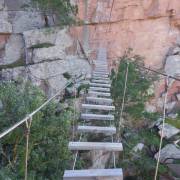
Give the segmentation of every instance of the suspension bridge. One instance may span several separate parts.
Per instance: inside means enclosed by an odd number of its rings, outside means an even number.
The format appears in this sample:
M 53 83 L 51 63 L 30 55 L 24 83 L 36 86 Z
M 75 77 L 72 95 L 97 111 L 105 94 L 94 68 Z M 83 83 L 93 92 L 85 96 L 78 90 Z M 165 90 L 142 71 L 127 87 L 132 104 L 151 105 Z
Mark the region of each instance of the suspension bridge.
M 125 77 L 124 91 L 119 123 L 119 126 L 116 128 L 114 121 L 115 120 L 114 116 L 115 106 L 113 105 L 113 101 L 111 97 L 111 86 L 110 73 L 108 68 L 107 55 L 106 49 L 102 48 L 99 48 L 98 57 L 94 64 L 95 66 L 92 71 L 91 81 L 89 84 L 89 88 L 84 101 L 81 105 L 82 110 L 77 127 L 73 127 L 73 130 L 77 129 L 76 130 L 79 135 L 79 139 L 73 139 L 68 145 L 69 150 L 73 152 L 74 156 L 74 160 L 72 164 L 72 169 L 65 170 L 63 178 L 65 180 L 123 180 L 123 171 L 121 168 L 117 168 L 118 154 L 122 153 L 123 149 L 123 145 L 119 140 L 120 138 L 118 134 L 122 124 L 121 120 L 123 112 L 126 93 L 128 77 L 128 72 L 129 62 L 127 62 L 127 67 Z M 29 147 L 29 140 L 31 124 L 34 116 L 52 101 L 56 99 L 63 91 L 67 87 L 73 82 L 70 81 L 52 97 L 45 102 L 38 108 L 23 119 L 12 126 L 0 134 L 0 139 L 1 139 L 18 128 L 23 124 L 26 124 L 27 131 L 26 136 L 25 168 L 25 172 L 24 179 L 27 180 L 28 178 L 28 169 Z M 84 169 L 76 169 L 78 158 L 84 150 L 86 152 L 102 152 L 109 153 L 111 158 L 110 165 L 107 165 L 107 161 L 103 161 L 100 156 L 95 160 L 100 162 L 94 166 Z M 158 153 L 157 166 L 156 165 L 154 180 L 157 180 L 162 146 L 164 126 L 166 117 L 166 106 L 168 94 L 169 86 L 169 80 L 172 79 L 180 81 L 178 78 L 170 76 L 161 72 L 159 72 L 149 68 L 143 67 L 143 68 L 153 72 L 164 76 L 166 84 L 165 85 L 165 91 L 163 113 L 163 127 L 161 131 L 161 136 Z M 97 141 L 89 139 L 84 137 L 96 135 L 100 135 L 99 134 L 104 135 L 109 138 L 102 139 Z M 179 141 L 175 142 L 178 143 Z
M 106 49 L 100 48 L 99 50 L 98 57 L 95 64 L 95 67 L 92 73 L 92 77 L 88 93 L 84 104 L 82 104 L 82 108 L 83 112 L 81 113 L 80 120 L 83 121 L 83 125 L 78 125 L 77 130 L 79 134 L 80 132 L 80 137 L 78 141 L 69 142 L 69 147 L 68 145 L 69 150 L 76 152 L 74 161 L 73 170 L 66 170 L 64 174 L 64 180 L 82 180 L 86 179 L 91 180 L 99 179 L 112 180 L 122 180 L 123 176 L 122 169 L 116 168 L 116 157 L 115 152 L 119 152 L 123 151 L 122 143 L 118 142 L 114 142 L 114 136 L 116 133 L 116 128 L 113 123 L 114 119 L 113 110 L 114 112 L 115 108 L 112 104 L 113 104 L 113 100 L 111 98 L 110 88 L 111 86 L 107 61 L 107 54 Z M 79 151 L 105 151 L 111 152 L 113 161 L 114 167 L 110 169 L 98 168 L 100 169 L 95 169 L 75 170 L 76 163 Z M 83 134 L 87 133 L 92 134 L 97 134 L 99 133 L 109 135 L 111 140 L 110 142 L 93 142 L 89 141 L 87 142 L 83 141 Z M 109 126 L 103 126 L 104 122 L 108 122 Z M 99 126 L 96 126 L 96 121 L 100 121 Z M 101 164 L 100 167 L 105 167 L 105 164 Z M 85 125 L 90 124 L 92 125 Z

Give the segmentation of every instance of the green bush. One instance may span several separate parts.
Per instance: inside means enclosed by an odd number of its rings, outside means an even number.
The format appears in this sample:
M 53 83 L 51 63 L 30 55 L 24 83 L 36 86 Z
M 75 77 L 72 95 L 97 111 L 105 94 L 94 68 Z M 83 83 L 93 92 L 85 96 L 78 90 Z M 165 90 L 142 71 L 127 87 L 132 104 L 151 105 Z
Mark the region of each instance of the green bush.
M 127 67 L 127 63 L 129 63 L 129 67 L 127 83 L 127 87 L 125 99 L 124 116 L 127 116 L 124 118 L 129 118 L 135 120 L 132 122 L 136 123 L 134 122 L 144 119 L 145 109 L 145 103 L 152 95 L 148 95 L 148 90 L 150 87 L 152 83 L 154 77 L 151 75 L 147 75 L 147 72 L 135 64 L 142 64 L 141 59 L 143 59 L 138 56 L 131 56 L 130 52 L 126 52 L 124 56 L 120 57 L 119 60 L 120 63 L 116 73 L 113 69 L 111 78 L 112 80 L 112 86 L 111 91 L 115 106 L 116 106 L 116 114 L 117 118 L 115 119 L 119 119 L 122 101 L 123 99 L 123 95 L 125 80 L 126 71 Z M 132 58 L 133 60 L 135 62 L 132 62 Z
M 49 105 L 40 112 L 36 114 L 33 118 L 30 136 L 28 168 L 28 179 L 54 179 L 62 179 L 62 177 L 64 170 L 68 165 L 68 161 L 71 159 L 71 155 L 67 148 L 68 143 L 70 134 L 70 120 L 72 116 L 72 111 L 70 110 L 64 111 L 60 113 L 56 110 L 57 108 L 57 103 L 52 103 Z M 32 86 L 29 82 L 24 85 L 18 85 L 15 83 L 12 82 L 8 83 L 0 83 L 0 100 L 2 101 L 3 107 L 0 112 L 0 132 L 11 126 L 16 122 L 20 120 L 38 107 L 46 100 L 46 98 L 42 91 L 36 87 Z M 24 178 L 25 163 L 25 136 L 26 132 L 25 125 L 23 125 L 3 138 L 0 142 L 0 179 L 12 179 L 12 180 Z
M 119 130 L 118 139 L 120 135 L 124 150 L 123 158 L 124 159 L 118 162 L 118 166 L 123 168 L 125 171 L 130 172 L 130 177 L 126 178 L 133 178 L 139 180 L 149 180 L 153 179 L 155 171 L 156 163 L 154 156 L 158 151 L 159 144 L 160 138 L 156 131 L 148 128 L 148 124 L 155 120 L 159 118 L 159 113 L 149 113 L 145 111 L 145 104 L 153 95 L 153 93 L 149 93 L 149 89 L 151 89 L 152 82 L 156 79 L 155 75 L 150 74 L 146 72 L 143 68 L 142 58 L 139 56 L 135 56 L 130 53 L 129 49 L 119 60 L 120 63 L 118 67 L 117 71 L 112 70 L 112 77 L 111 75 L 112 82 L 112 86 L 111 91 L 114 102 L 116 108 L 115 117 L 117 127 L 119 127 L 119 122 L 124 88 L 127 65 L 129 62 L 129 70 L 127 84 L 127 89 L 125 99 L 124 109 L 123 114 L 123 129 Z M 144 147 L 142 151 L 134 152 L 133 149 L 138 143 L 143 143 Z M 160 174 L 168 172 L 166 166 L 160 164 L 159 171 Z M 165 143 L 163 141 L 163 146 Z
M 70 2 L 70 0 L 32 0 L 32 2 L 34 6 L 40 8 L 43 13 L 45 21 L 45 25 L 48 26 L 49 26 L 48 17 L 46 16 L 51 15 L 51 16 L 55 15 L 56 16 L 56 20 L 58 20 L 59 24 L 62 25 L 70 25 L 75 22 L 74 18 L 72 17 L 77 13 L 78 9 L 77 6 L 73 6 Z

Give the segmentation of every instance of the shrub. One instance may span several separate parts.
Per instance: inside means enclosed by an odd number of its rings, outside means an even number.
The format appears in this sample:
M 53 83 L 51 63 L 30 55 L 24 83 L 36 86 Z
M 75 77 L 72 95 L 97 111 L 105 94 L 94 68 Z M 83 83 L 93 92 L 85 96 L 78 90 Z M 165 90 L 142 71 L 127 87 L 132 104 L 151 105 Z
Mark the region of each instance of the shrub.
M 28 179 L 61 179 L 65 168 L 67 167 L 69 159 L 71 159 L 71 155 L 67 148 L 67 144 L 69 140 L 70 132 L 70 121 L 72 114 L 71 110 L 64 111 L 58 114 L 56 103 L 51 103 L 45 108 L 40 112 L 36 114 L 33 118 L 30 136 L 28 168 Z M 13 82 L 7 83 L 0 83 L 0 98 L 2 102 L 3 106 L 2 110 L 0 112 L 0 130 L 1 132 L 5 129 L 11 126 L 16 122 L 20 120 L 38 107 L 46 100 L 46 98 L 42 91 L 28 83 L 24 85 L 17 84 Z M 0 143 L 0 179 L 23 179 L 24 175 L 25 165 L 25 139 L 26 130 L 24 125 L 23 125 L 3 138 Z

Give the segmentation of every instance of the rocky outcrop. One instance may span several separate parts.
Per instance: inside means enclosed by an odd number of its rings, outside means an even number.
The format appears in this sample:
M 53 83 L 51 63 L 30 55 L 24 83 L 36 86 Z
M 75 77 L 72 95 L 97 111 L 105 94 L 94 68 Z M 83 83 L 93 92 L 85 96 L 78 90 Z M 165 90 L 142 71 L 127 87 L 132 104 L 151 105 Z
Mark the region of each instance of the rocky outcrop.
M 22 79 L 25 81 L 27 80 L 31 80 L 33 84 L 38 86 L 42 88 L 49 96 L 53 95 L 58 90 L 63 87 L 67 83 L 68 79 L 65 78 L 63 74 L 66 73 L 70 74 L 72 76 L 89 75 L 91 72 L 91 68 L 87 61 L 84 59 L 79 59 L 78 57 L 74 56 L 68 56 L 66 59 L 49 62 L 45 62 L 32 65 L 29 65 L 25 67 L 19 67 L 8 69 L 3 69 L 1 73 L 1 78 L 4 80 L 13 80 L 17 81 L 18 79 Z
M 168 75 L 175 76 L 180 76 L 180 55 L 176 54 L 178 55 L 174 55 L 168 56 L 168 59 L 167 57 L 165 67 L 165 71 Z M 177 48 L 179 48 L 178 46 Z
M 12 34 L 7 41 L 7 43 L 5 45 L 5 50 L 4 48 L 5 53 L 4 54 L 4 58 L 3 56 L 1 60 L 0 58 L 0 65 L 6 65 L 11 64 L 15 62 L 20 62 L 20 61 L 22 62 L 24 58 L 23 56 L 24 51 L 24 47 L 23 40 L 21 35 Z
M 58 30 L 54 28 L 55 29 L 51 28 L 45 28 L 43 29 L 38 29 L 34 30 L 24 31 L 23 34 L 24 39 L 26 48 L 33 48 L 34 46 L 46 44 L 50 44 L 55 45 L 56 35 L 57 37 L 57 32 Z
M 175 146 L 176 145 L 171 144 L 167 144 L 163 149 L 162 147 L 160 161 L 162 163 L 172 163 L 174 160 L 179 159 L 180 159 L 180 149 Z M 155 154 L 155 158 L 157 159 L 158 155 L 158 154 L 159 153 Z
M 8 20 L 8 13 L 4 11 L 0 11 L 0 33 L 7 34 L 8 33 L 12 33 L 12 25 Z
M 165 122 L 163 133 L 163 137 L 168 139 L 178 134 L 179 132 L 180 134 L 180 130 L 166 123 Z M 162 124 L 158 127 L 160 131 L 159 132 L 160 136 L 161 134 L 161 133 L 163 125 Z
M 31 0 L 16 0 L 18 1 L 10 0 L 1 0 L 0 3 L 0 76 L 1 80 L 13 80 L 17 81 L 21 79 L 24 81 L 30 80 L 34 84 L 42 88 L 46 93 L 49 96 L 53 95 L 57 90 L 61 88 L 67 83 L 68 79 L 64 74 L 70 74 L 71 77 L 75 76 L 86 75 L 90 74 L 91 68 L 88 62 L 84 59 L 71 55 L 68 50 L 72 48 L 73 44 L 73 40 L 70 36 L 68 27 L 63 28 L 61 27 L 51 27 L 51 25 L 55 25 L 55 19 L 51 16 L 47 16 L 50 28 L 45 27 L 45 21 L 42 12 L 33 8 Z
M 125 50 L 130 47 L 134 49 L 135 54 L 141 55 L 145 57 L 145 64 L 152 67 L 157 69 L 162 67 L 164 59 L 169 48 L 175 44 L 178 43 L 178 39 L 180 35 L 179 26 L 179 21 L 180 17 L 179 13 L 180 5 L 179 0 L 137 0 L 127 0 L 115 1 L 114 4 L 110 1 L 96 0 L 87 0 L 87 6 L 83 1 L 79 1 L 79 17 L 84 20 L 84 14 L 87 13 L 86 18 L 90 25 L 86 28 L 88 28 L 87 32 L 89 32 L 88 36 L 88 40 L 89 46 L 92 51 L 92 57 L 98 46 L 102 44 L 107 47 L 109 60 L 111 65 L 113 65 L 112 61 L 116 60 L 116 57 L 122 56 Z M 77 28 L 75 32 L 79 38 L 83 37 L 83 28 Z
M 133 149 L 134 152 L 142 151 L 145 145 L 142 143 L 138 143 Z
M 61 59 L 65 59 L 65 52 L 61 50 L 58 46 L 53 46 L 55 47 L 43 48 L 39 48 L 34 50 L 33 53 L 33 62 L 36 63 L 44 61 L 52 61 L 60 59 L 63 60 Z

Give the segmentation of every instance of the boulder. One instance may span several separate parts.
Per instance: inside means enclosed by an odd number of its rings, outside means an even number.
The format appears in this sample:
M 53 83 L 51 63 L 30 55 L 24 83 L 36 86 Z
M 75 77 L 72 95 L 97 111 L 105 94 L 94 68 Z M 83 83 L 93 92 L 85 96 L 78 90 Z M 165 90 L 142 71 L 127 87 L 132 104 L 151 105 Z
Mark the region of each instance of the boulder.
M 64 50 L 68 47 L 72 46 L 73 42 L 70 36 L 68 35 L 67 30 L 68 29 L 61 29 L 63 30 L 59 30 L 57 33 L 55 44 L 60 47 L 60 48 Z
M 180 93 L 179 93 L 177 94 L 176 95 L 176 96 L 179 102 L 180 100 Z
M 11 11 L 11 10 L 14 11 L 18 11 L 23 10 L 23 6 L 28 5 L 30 2 L 30 0 L 15 0 L 17 1 L 11 0 L 5 0 L 5 5 L 7 9 Z
M 4 8 L 4 0 L 1 0 L 0 3 L 0 10 L 3 10 Z
M 165 66 L 165 70 L 166 74 L 173 76 L 180 76 L 180 56 L 178 55 L 173 55 L 175 56 L 171 56 L 167 57 Z
M 180 164 L 169 164 L 167 165 L 168 167 L 172 172 L 176 174 L 176 176 L 180 177 Z
M 12 25 L 9 21 L 8 19 L 8 15 L 7 11 L 0 11 L 0 33 L 6 33 L 4 34 L 12 33 Z
M 176 135 L 180 132 L 180 130 L 173 126 L 169 124 L 165 123 L 164 127 L 163 136 L 164 138 L 168 139 Z M 163 126 L 162 124 L 158 127 L 160 131 L 159 132 L 160 136 L 161 135 L 161 131 Z
M 60 60 L 49 62 L 44 62 L 32 65 L 29 65 L 25 67 L 21 67 L 9 69 L 3 69 L 1 73 L 1 76 L 3 80 L 18 80 L 18 79 L 23 77 L 24 82 L 25 81 L 29 79 L 33 84 L 38 86 L 42 88 L 48 96 L 52 96 L 53 95 L 60 89 L 64 87 L 68 80 L 66 78 L 65 79 L 63 74 L 66 72 L 73 75 L 74 76 L 76 75 L 77 77 L 82 74 L 89 74 L 91 69 L 89 65 L 86 60 L 82 59 L 78 59 L 77 57 L 74 59 L 71 58 L 67 60 Z
M 180 47 L 175 47 L 172 52 L 172 55 L 180 55 Z
M 54 47 L 42 48 L 34 49 L 33 54 L 33 61 L 34 63 L 38 63 L 43 61 L 47 61 L 60 60 L 65 59 L 65 52 L 62 50 L 57 46 L 52 46 Z
M 76 56 L 67 56 L 66 59 L 67 63 L 68 61 L 70 71 L 68 71 L 72 76 L 79 75 L 85 75 L 86 77 L 87 78 L 91 76 L 91 67 L 87 60 L 80 58 Z
M 144 147 L 144 144 L 142 143 L 138 143 L 133 149 L 134 152 L 142 151 Z
M 8 14 L 11 16 L 11 22 L 13 26 L 13 33 L 22 33 L 22 32 L 34 29 L 36 29 L 44 27 L 44 20 L 40 12 L 30 11 L 13 11 Z
M 52 29 L 53 28 L 45 28 L 43 29 L 39 29 L 27 31 L 23 32 L 23 34 L 25 42 L 26 48 L 30 48 L 36 45 L 36 46 L 46 44 L 52 44 L 54 45 L 55 43 L 57 31 Z
M 180 55 L 180 47 L 176 46 L 177 47 L 172 47 L 170 48 L 168 53 L 167 56 L 178 55 Z
M 6 65 L 14 63 L 17 61 L 21 61 L 22 64 L 24 60 L 23 56 L 24 50 L 24 46 L 23 39 L 21 35 L 14 34 L 12 35 L 11 35 L 7 42 L 5 46 L 5 55 L 2 62 L 0 62 L 0 65 Z
M 171 163 L 174 161 L 172 160 L 179 159 L 180 159 L 180 149 L 175 146 L 176 145 L 171 144 L 167 144 L 164 148 L 161 149 L 161 153 L 160 160 L 161 163 Z M 157 161 L 158 155 L 158 153 L 155 154 L 155 158 Z
M 53 32 L 51 36 L 50 34 L 48 40 L 50 42 L 55 41 L 55 46 L 50 47 L 38 48 L 34 49 L 33 54 L 33 58 L 32 58 L 34 63 L 38 63 L 44 61 L 61 60 L 66 58 L 68 60 L 73 58 L 74 60 L 74 56 L 70 56 L 66 57 L 66 48 L 70 47 L 72 44 L 72 40 L 68 34 L 66 29 L 61 30 L 57 29 L 54 31 L 54 35 Z M 37 40 L 45 43 L 45 34 L 41 33 L 42 37 L 41 40 Z M 32 44 L 33 43 L 28 43 L 28 45 Z M 40 33 L 39 31 L 37 34 Z M 34 39 L 33 42 L 35 43 Z M 70 61 L 71 63 L 71 60 Z

